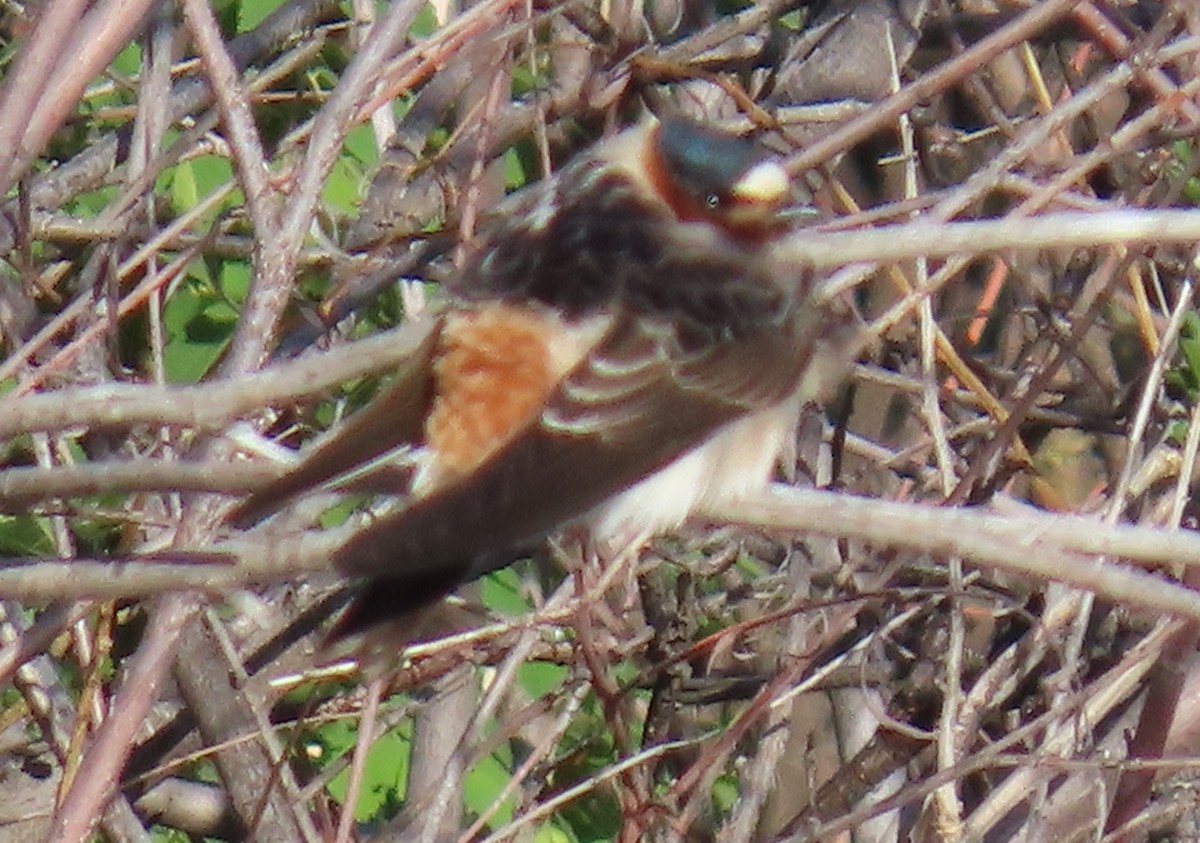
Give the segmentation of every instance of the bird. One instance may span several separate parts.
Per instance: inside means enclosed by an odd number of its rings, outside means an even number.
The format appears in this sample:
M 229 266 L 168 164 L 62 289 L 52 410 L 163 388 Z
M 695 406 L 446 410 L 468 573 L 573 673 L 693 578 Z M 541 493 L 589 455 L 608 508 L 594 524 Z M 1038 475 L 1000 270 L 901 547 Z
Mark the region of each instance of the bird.
M 563 529 L 579 528 L 602 558 L 679 526 L 694 512 L 719 510 L 722 502 L 766 486 L 793 432 L 800 409 L 830 380 L 821 364 L 827 315 L 809 306 L 813 273 L 778 258 L 775 247 L 789 228 L 781 215 L 792 194 L 784 166 L 751 140 L 684 117 L 648 118 L 582 152 L 550 178 L 512 194 L 481 222 L 439 321 L 403 379 L 402 395 L 377 399 L 297 469 L 248 499 L 231 520 L 245 527 L 305 488 L 345 470 L 344 454 L 383 453 L 416 431 L 418 464 L 408 499 L 395 509 L 370 518 L 334 553 L 333 568 L 363 583 L 336 629 L 339 636 L 363 632 L 439 600 L 463 584 L 521 559 Z

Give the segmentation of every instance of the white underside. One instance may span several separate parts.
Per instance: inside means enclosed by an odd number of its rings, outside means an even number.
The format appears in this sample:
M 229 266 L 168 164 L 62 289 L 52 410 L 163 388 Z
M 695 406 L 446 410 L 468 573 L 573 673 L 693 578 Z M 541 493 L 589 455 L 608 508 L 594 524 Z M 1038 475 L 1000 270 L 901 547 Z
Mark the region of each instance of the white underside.
M 627 544 L 658 533 L 675 529 L 694 513 L 719 513 L 724 504 L 766 486 L 770 481 L 785 445 L 793 433 L 801 402 L 799 396 L 780 405 L 743 418 L 727 426 L 703 444 L 599 507 L 584 519 L 594 541 L 612 551 L 622 550 Z

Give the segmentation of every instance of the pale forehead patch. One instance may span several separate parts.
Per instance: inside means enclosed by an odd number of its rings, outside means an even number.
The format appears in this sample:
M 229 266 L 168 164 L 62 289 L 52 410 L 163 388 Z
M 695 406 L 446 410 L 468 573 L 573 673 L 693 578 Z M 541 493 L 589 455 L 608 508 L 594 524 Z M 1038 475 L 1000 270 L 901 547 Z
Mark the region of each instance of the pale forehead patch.
M 766 204 L 776 204 L 787 197 L 790 185 L 790 179 L 785 169 L 775 161 L 764 161 L 752 167 L 733 184 L 731 191 L 732 196 L 741 201 Z

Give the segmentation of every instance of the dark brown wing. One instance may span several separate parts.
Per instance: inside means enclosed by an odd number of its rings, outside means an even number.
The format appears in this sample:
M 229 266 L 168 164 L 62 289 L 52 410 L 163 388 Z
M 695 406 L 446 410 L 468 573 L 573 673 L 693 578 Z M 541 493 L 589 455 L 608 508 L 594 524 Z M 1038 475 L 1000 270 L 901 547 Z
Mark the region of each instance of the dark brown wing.
M 780 403 L 796 391 L 811 345 L 782 325 L 773 330 L 697 346 L 694 339 L 679 335 L 674 323 L 626 317 L 561 385 L 538 420 L 467 479 L 375 522 L 354 536 L 336 555 L 335 564 L 344 574 L 373 578 L 343 624 L 342 633 L 358 630 L 438 597 L 464 582 L 512 562 L 562 525 L 579 516 L 698 445 L 725 424 L 742 415 Z
M 382 393 L 360 412 L 352 415 L 339 430 L 305 458 L 299 466 L 241 502 L 227 517 L 227 522 L 241 528 L 248 527 L 278 511 L 298 497 L 384 455 L 402 445 L 420 441 L 423 421 L 428 411 L 432 380 L 431 365 L 441 326 L 441 319 L 429 319 L 427 334 Z

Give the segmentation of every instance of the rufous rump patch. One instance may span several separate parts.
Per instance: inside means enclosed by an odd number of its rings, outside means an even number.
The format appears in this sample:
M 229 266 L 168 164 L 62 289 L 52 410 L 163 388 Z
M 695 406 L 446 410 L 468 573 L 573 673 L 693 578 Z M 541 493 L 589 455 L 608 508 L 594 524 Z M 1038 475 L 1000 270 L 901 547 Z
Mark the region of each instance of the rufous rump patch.
M 506 442 L 538 413 L 561 376 L 552 349 L 554 327 L 543 315 L 504 305 L 452 316 L 443 328 L 440 352 L 434 366 L 435 402 L 426 423 L 426 441 L 436 458 L 435 485 L 471 472 Z

